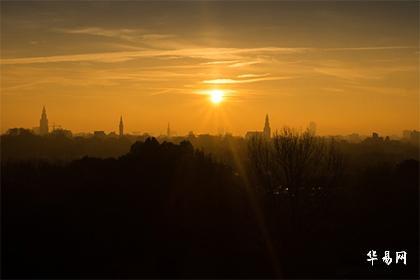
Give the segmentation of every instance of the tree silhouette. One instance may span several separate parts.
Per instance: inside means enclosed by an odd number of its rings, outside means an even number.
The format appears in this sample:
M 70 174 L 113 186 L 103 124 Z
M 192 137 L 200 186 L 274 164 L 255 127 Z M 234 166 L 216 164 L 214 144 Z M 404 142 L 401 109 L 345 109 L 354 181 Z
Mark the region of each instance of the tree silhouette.
M 2 275 L 6 278 L 106 278 L 188 278 L 243 278 L 248 276 L 263 278 L 373 278 L 389 277 L 389 267 L 379 265 L 374 271 L 365 262 L 365 253 L 372 248 L 408 251 L 410 264 L 405 267 L 394 266 L 392 277 L 417 278 L 418 272 L 418 241 L 418 203 L 419 175 L 418 148 L 405 143 L 386 141 L 374 145 L 367 143 L 354 144 L 318 137 L 309 131 L 300 132 L 285 128 L 271 138 L 255 138 L 248 141 L 230 136 L 220 137 L 198 136 L 191 139 L 192 143 L 181 138 L 175 142 L 159 142 L 153 138 L 132 143 L 124 137 L 113 139 L 37 136 L 18 132 L 2 136 L 1 186 L 2 228 Z M 73 160 L 53 161 L 54 156 L 61 158 L 67 154 L 78 157 Z M 91 157 L 96 153 L 103 157 Z
M 299 214 L 299 208 L 302 203 L 306 203 L 306 197 L 321 193 L 327 193 L 331 188 L 336 187 L 343 169 L 343 156 L 339 151 L 334 140 L 328 141 L 315 135 L 313 131 L 309 129 L 301 133 L 286 127 L 280 133 L 276 133 L 272 139 L 268 139 L 263 137 L 254 137 L 249 140 L 249 155 L 258 179 L 265 189 L 271 196 L 282 194 L 287 196 L 291 201 L 292 222 L 297 223 Z

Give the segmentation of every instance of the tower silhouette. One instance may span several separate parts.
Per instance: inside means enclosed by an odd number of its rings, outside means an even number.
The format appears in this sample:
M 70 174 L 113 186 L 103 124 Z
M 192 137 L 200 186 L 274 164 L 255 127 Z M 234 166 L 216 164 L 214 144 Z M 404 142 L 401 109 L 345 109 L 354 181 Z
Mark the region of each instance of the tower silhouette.
M 124 134 L 124 126 L 122 118 L 122 116 L 120 116 L 119 129 L 119 135 L 121 138 Z
M 171 136 L 170 124 L 168 121 L 167 132 L 167 137 L 170 138 Z
M 271 129 L 270 127 L 268 114 L 267 114 L 265 119 L 265 123 L 263 133 L 264 137 L 269 138 L 271 137 Z
M 39 131 L 40 135 L 44 135 L 48 134 L 49 131 L 48 122 L 45 106 L 43 106 L 43 108 L 40 121 Z

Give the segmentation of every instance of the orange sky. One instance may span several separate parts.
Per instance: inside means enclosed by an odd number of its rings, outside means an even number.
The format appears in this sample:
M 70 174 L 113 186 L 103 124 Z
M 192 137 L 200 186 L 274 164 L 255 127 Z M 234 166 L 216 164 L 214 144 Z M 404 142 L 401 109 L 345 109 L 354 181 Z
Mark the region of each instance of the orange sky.
M 255 2 L 187 2 L 167 3 L 135 1 L 129 2 L 2 2 L 1 7 L 1 132 L 13 127 L 38 127 L 42 106 L 46 106 L 49 121 L 75 132 L 96 130 L 117 131 L 120 114 L 124 117 L 126 132 L 165 133 L 168 121 L 179 136 L 191 130 L 197 133 L 216 133 L 224 131 L 242 135 L 249 130 L 262 130 L 265 113 L 269 114 L 273 130 L 283 126 L 304 127 L 311 121 L 317 122 L 319 134 L 379 133 L 400 135 L 403 129 L 419 129 L 419 2 Z M 208 92 L 214 89 L 224 90 L 224 100 L 218 105 L 211 103 Z

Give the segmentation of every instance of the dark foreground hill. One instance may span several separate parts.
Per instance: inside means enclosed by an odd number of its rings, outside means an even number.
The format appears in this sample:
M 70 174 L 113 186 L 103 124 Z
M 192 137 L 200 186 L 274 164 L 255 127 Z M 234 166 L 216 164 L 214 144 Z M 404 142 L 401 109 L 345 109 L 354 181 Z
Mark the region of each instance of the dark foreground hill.
M 7 278 L 263 278 L 293 277 L 318 278 L 417 277 L 418 270 L 418 161 L 405 161 L 386 172 L 382 169 L 365 171 L 360 177 L 357 188 L 337 190 L 326 198 L 309 196 L 302 204 L 299 223 L 291 222 L 287 195 L 274 194 L 269 198 L 261 197 L 250 188 L 253 182 L 246 182 L 229 167 L 216 163 L 186 142 L 177 145 L 150 140 L 134 143 L 129 153 L 117 159 L 85 158 L 60 165 L 41 161 L 2 163 L 2 277 Z M 384 250 L 404 250 L 408 252 L 408 265 L 394 264 L 388 267 L 380 261 Z M 377 265 L 373 267 L 366 261 L 368 250 L 376 250 L 380 257 Z

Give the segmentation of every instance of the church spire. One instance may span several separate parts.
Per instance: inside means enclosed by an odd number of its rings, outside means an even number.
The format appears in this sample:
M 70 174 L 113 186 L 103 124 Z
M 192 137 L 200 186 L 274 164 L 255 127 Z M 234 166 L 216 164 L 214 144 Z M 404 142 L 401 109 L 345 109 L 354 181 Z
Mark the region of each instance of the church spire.
M 268 114 L 266 114 L 264 129 L 263 131 L 264 137 L 269 138 L 271 137 L 271 130 L 269 120 Z
M 167 137 L 170 138 L 171 136 L 170 124 L 168 121 L 167 130 Z
M 121 138 L 124 134 L 124 126 L 122 116 L 120 116 L 119 129 L 119 135 Z
M 48 122 L 45 106 L 43 106 L 43 108 L 40 121 L 39 131 L 40 135 L 44 135 L 48 134 L 49 131 Z

